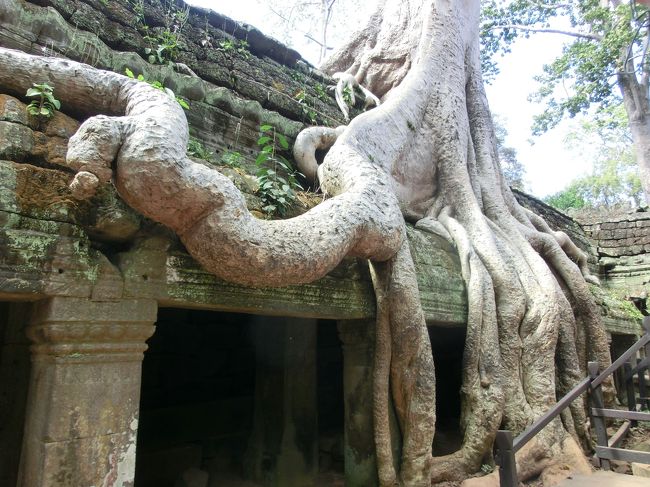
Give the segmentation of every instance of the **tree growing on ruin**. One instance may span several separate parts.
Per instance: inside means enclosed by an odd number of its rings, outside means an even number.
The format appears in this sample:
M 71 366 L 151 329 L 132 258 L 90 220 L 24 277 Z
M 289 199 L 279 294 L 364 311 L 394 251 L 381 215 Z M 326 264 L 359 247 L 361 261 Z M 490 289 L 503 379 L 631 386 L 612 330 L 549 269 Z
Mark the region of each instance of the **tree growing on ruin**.
M 186 158 L 187 123 L 181 107 L 165 94 L 135 80 L 61 59 L 39 58 L 9 50 L 0 50 L 0 63 L 13 69 L 0 71 L 0 85 L 23 93 L 35 78 L 66 87 L 59 92 L 63 105 L 82 113 L 101 114 L 87 119 L 69 143 L 67 162 L 78 171 L 70 187 L 78 198 L 88 197 L 98 185 L 112 181 L 124 201 L 144 215 L 173 229 L 196 260 L 220 278 L 250 286 L 282 286 L 316 280 L 331 271 L 345 256 L 368 258 L 377 300 L 373 414 L 380 485 L 427 486 L 435 482 L 464 480 L 489 460 L 498 427 L 521 431 L 583 377 L 587 359 L 608 364 L 607 340 L 585 279 L 589 277 L 578 249 L 562 234 L 552 231 L 542 219 L 518 205 L 500 171 L 493 128 L 479 68 L 479 0 L 383 0 L 367 25 L 323 66 L 329 72 L 348 72 L 383 100 L 380 106 L 353 119 L 337 138 L 316 172 L 327 198 L 315 208 L 296 218 L 273 221 L 257 219 L 248 212 L 243 196 L 226 176 Z M 414 266 L 406 236 L 405 216 L 419 226 L 451 241 L 458 251 L 469 304 L 463 369 L 462 406 L 462 447 L 454 454 L 432 458 L 436 387 L 432 352 L 420 302 Z M 523 478 L 540 473 L 543 479 L 566 463 L 576 469 L 588 469 L 578 444 L 587 442 L 585 410 L 577 401 L 563 418 L 553 422 L 517 455 L 518 468 Z M 320 139 L 314 132 L 302 139 L 304 153 Z M 400 442 L 400 458 L 393 458 L 392 440 Z M 397 427 L 388 419 L 391 406 L 397 418 Z M 322 137 L 333 136 L 323 128 Z

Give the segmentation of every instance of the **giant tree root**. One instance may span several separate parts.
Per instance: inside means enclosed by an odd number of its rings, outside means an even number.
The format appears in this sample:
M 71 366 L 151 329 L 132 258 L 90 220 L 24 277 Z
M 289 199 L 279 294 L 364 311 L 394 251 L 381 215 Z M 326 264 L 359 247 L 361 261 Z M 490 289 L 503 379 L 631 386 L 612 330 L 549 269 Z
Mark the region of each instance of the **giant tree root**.
M 405 228 L 397 199 L 391 191 L 389 175 L 347 145 L 337 148 L 337 163 L 328 165 L 330 174 L 321 184 L 332 197 L 307 213 L 289 220 L 271 221 L 255 219 L 248 211 L 243 197 L 228 178 L 216 171 L 191 161 L 185 154 L 188 132 L 185 116 L 175 100 L 143 83 L 66 60 L 35 57 L 16 51 L 0 49 L 0 65 L 13 67 L 12 72 L 0 71 L 0 86 L 17 93 L 25 92 L 35 77 L 53 85 L 64 106 L 91 113 L 97 111 L 124 116 L 95 116 L 86 120 L 69 142 L 67 164 L 77 172 L 70 189 L 79 197 L 90 197 L 99 184 L 112 181 L 125 201 L 145 216 L 164 224 L 177 233 L 192 256 L 211 272 L 226 280 L 252 286 L 280 286 L 313 281 L 327 274 L 347 255 L 364 257 L 391 268 L 383 284 L 388 288 L 388 331 L 377 335 L 392 343 L 393 355 L 380 358 L 389 368 L 403 439 L 401 473 L 411 485 L 429 485 L 430 446 L 434 425 L 434 381 L 432 355 L 421 308 L 413 264 L 405 237 Z
M 312 281 L 328 273 L 346 254 L 370 259 L 378 309 L 373 413 L 380 485 L 426 486 L 432 482 L 465 479 L 490 462 L 493 439 L 499 426 L 519 432 L 545 412 L 584 375 L 587 360 L 598 360 L 603 367 L 608 365 L 607 340 L 585 280 L 587 269 L 573 245 L 519 206 L 503 179 L 496 155 L 493 130 L 479 69 L 478 40 L 479 0 L 385 0 L 355 43 L 348 44 L 328 65 L 334 71 L 344 71 L 383 99 L 380 106 L 356 118 L 340 133 L 317 171 L 322 189 L 332 197 L 300 217 L 281 221 L 256 220 L 247 210 L 244 199 L 228 178 L 214 170 L 191 162 L 185 155 L 187 123 L 180 107 L 163 93 L 135 80 L 59 59 L 38 58 L 0 48 L 0 65 L 13 68 L 0 71 L 0 85 L 20 95 L 37 79 L 53 85 L 64 106 L 89 114 L 108 113 L 88 119 L 69 142 L 68 164 L 79 172 L 72 187 L 77 195 L 87 198 L 98 184 L 112 181 L 125 201 L 142 214 L 174 229 L 194 258 L 209 271 L 226 280 L 252 286 L 279 286 Z M 464 350 L 461 423 L 463 442 L 459 451 L 444 457 L 431 458 L 435 421 L 435 387 L 433 362 L 402 214 L 428 216 L 422 224 L 451 240 L 458 249 L 469 302 L 466 345 Z M 587 443 L 584 409 L 578 402 L 563 419 L 552 422 L 516 459 L 522 477 L 561 470 L 563 458 L 578 458 L 577 442 Z M 392 403 L 398 419 L 402 458 L 393 462 L 388 412 Z M 305 147 L 315 147 L 320 139 L 307 134 Z M 315 158 L 307 164 L 314 171 Z

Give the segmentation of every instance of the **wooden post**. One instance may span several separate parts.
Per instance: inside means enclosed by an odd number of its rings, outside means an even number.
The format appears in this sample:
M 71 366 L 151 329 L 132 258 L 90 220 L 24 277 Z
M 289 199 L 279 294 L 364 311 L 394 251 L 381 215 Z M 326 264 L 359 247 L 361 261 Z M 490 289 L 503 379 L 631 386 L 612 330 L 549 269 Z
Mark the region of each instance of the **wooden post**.
M 645 376 L 647 367 L 642 367 L 640 366 L 644 359 L 637 359 L 638 375 L 639 392 L 640 396 L 639 403 L 643 408 L 650 409 L 650 399 L 648 399 L 648 389 Z
M 643 327 L 644 335 L 650 335 L 650 316 L 645 316 L 643 319 Z M 646 391 L 642 395 L 647 398 L 645 405 L 650 410 L 650 392 L 646 386 Z M 646 360 L 650 360 L 650 343 L 646 343 L 645 350 L 645 356 Z M 643 372 L 639 371 L 639 377 L 643 376 L 644 387 L 645 385 L 645 369 Z M 647 369 L 650 375 L 650 365 Z
M 516 464 L 513 446 L 513 437 L 511 431 L 503 430 L 499 430 L 496 435 L 497 455 L 497 461 L 499 468 L 500 487 L 518 487 L 519 484 L 516 469 Z
M 625 383 L 628 411 L 636 411 L 636 397 L 634 385 L 634 377 L 632 373 L 633 368 L 631 362 L 626 362 L 623 367 L 624 369 Z M 634 427 L 638 425 L 637 421 L 631 420 L 631 426 Z M 632 357 L 630 361 L 634 360 Z
M 597 441 L 597 445 L 607 447 L 608 445 L 608 441 L 605 420 L 602 416 L 592 416 L 592 420 L 596 431 Z M 589 396 L 590 403 L 593 408 L 604 408 L 604 400 L 601 385 L 599 385 L 591 389 L 591 393 Z M 599 370 L 599 366 L 597 362 L 589 362 L 588 367 L 589 373 L 591 380 L 595 379 L 598 375 Z M 610 461 L 607 459 L 599 459 L 599 461 L 603 470 L 610 470 Z

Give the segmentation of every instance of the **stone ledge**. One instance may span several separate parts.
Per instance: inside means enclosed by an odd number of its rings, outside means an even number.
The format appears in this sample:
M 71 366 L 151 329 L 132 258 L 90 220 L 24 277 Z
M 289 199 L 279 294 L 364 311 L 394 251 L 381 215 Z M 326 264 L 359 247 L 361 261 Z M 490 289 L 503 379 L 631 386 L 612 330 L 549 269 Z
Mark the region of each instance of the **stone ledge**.
M 271 315 L 339 319 L 374 318 L 375 303 L 369 276 L 364 262 L 346 258 L 332 273 L 313 283 L 281 288 L 249 288 L 222 281 L 203 270 L 189 255 L 180 249 L 170 248 L 170 242 L 163 237 L 143 238 L 130 249 L 113 256 L 113 264 L 91 246 L 82 228 L 70 223 L 45 221 L 0 210 L 0 238 L 2 253 L 0 260 L 0 297 L 21 295 L 23 299 L 34 300 L 47 296 L 65 296 L 90 298 L 101 290 L 105 299 L 130 299 L 143 298 L 155 300 L 162 306 L 186 307 Z M 410 229 L 409 236 L 418 272 L 418 281 L 426 319 L 430 323 L 464 327 L 466 318 L 466 298 L 457 257 L 435 237 Z

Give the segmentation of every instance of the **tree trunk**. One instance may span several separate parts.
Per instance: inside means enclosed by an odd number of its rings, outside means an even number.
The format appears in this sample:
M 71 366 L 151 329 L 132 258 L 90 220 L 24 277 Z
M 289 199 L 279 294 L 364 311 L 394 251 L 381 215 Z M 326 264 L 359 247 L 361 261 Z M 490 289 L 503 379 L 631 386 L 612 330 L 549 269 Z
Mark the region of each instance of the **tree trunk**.
M 621 72 L 617 74 L 617 81 L 623 97 L 624 104 L 628 118 L 629 125 L 632 136 L 639 171 L 639 175 L 645 196 L 646 202 L 650 205 L 650 102 L 642 87 L 638 82 L 634 73 Z
M 11 73 L 0 70 L 0 86 L 23 92 L 34 78 L 66 88 L 57 92 L 66 106 L 125 114 L 121 117 L 98 116 L 88 119 L 69 142 L 68 163 L 79 172 L 72 184 L 78 195 L 91 194 L 95 185 L 112 180 L 124 200 L 146 216 L 167 225 L 178 234 L 192 255 L 208 270 L 225 279 L 252 286 L 278 286 L 314 280 L 328 273 L 346 254 L 370 259 L 377 306 L 373 409 L 378 470 L 380 485 L 424 486 L 439 481 L 459 481 L 477 472 L 490 459 L 495 432 L 501 425 L 519 432 L 543 413 L 586 372 L 586 360 L 598 360 L 603 367 L 609 364 L 607 339 L 583 275 L 584 258 L 564 234 L 552 232 L 542 219 L 519 206 L 504 180 L 497 157 L 494 132 L 481 78 L 478 45 L 479 0 L 384 0 L 366 27 L 325 65 L 331 71 L 347 71 L 384 99 L 380 106 L 355 118 L 337 139 L 317 172 L 328 199 L 301 217 L 280 221 L 257 220 L 248 213 L 243 197 L 229 180 L 214 170 L 191 162 L 185 155 L 188 123 L 176 102 L 146 84 L 67 61 L 39 58 L 0 49 L 0 65 L 12 66 Z M 405 235 L 404 213 L 453 242 L 460 256 L 469 304 L 463 371 L 461 427 L 465 436 L 460 450 L 448 456 L 432 458 L 431 449 L 435 426 L 435 384 L 432 353 L 420 303 L 414 267 Z M 584 409 L 576 404 L 564 421 L 556 420 L 516 457 L 522 478 L 540 473 L 550 486 L 551 472 L 588 469 L 575 440 L 586 440 Z M 391 435 L 401 436 L 401 459 L 394 463 Z M 391 401 L 400 431 L 390 427 Z

